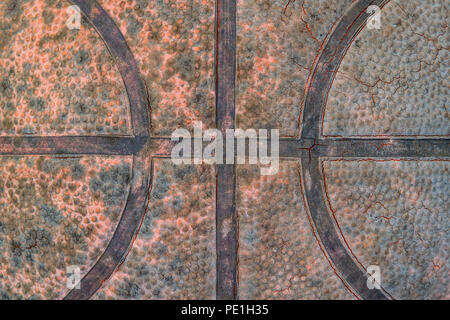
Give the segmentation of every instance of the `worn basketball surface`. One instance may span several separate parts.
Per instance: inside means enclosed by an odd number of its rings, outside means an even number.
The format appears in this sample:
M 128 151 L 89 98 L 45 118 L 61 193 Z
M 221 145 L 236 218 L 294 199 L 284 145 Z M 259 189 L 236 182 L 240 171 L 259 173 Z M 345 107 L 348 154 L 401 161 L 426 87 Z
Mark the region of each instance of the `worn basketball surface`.
M 450 299 L 449 263 L 450 219 L 449 187 L 450 131 L 448 107 L 449 35 L 449 2 L 444 0 L 216 0 L 70 0 L 2 0 L 0 8 L 0 299 Z M 203 130 L 216 128 L 223 133 L 228 129 L 279 129 L 279 168 L 271 175 L 260 174 L 264 164 L 173 163 L 171 134 L 179 128 L 192 132 L 200 121 Z

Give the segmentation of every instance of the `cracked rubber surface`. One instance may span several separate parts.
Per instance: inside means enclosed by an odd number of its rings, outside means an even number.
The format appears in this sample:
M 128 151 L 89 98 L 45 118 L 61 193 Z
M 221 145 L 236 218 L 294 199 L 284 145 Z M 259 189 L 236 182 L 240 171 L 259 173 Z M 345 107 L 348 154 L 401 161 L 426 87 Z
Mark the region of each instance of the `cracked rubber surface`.
M 66 282 L 66 266 L 79 265 L 81 275 L 85 275 L 104 251 L 113 234 L 126 201 L 126 193 L 131 172 L 130 159 L 121 159 L 117 157 L 76 157 L 72 159 L 61 159 L 44 156 L 29 156 L 27 157 L 2 157 L 1 161 L 2 171 L 0 175 L 1 214 L 0 223 L 0 244 L 2 251 L 0 258 L 1 266 L 0 295 L 1 299 L 51 299 L 62 298 L 67 293 Z
M 7 0 L 0 3 L 0 59 L 1 63 L 0 74 L 0 135 L 93 135 L 130 134 L 129 106 L 126 91 L 116 65 L 99 35 L 90 23 L 82 21 L 80 30 L 69 30 L 66 26 L 68 2 L 46 1 L 25 1 Z
M 392 0 L 382 9 L 382 30 L 365 29 L 357 36 L 338 69 L 331 89 L 324 121 L 323 133 L 327 136 L 373 136 L 382 135 L 397 136 L 401 135 L 416 136 L 448 136 L 450 132 L 448 108 L 448 68 L 449 51 L 448 24 L 449 9 L 447 1 L 404 1 Z
M 449 178 L 449 161 L 325 161 L 324 166 L 327 182 L 327 192 L 334 212 L 343 234 L 356 258 L 363 266 L 380 265 L 383 285 L 396 299 L 449 299 L 450 289 L 447 279 L 449 271 L 447 263 L 449 259 L 448 247 L 449 217 L 448 186 L 446 182 Z
M 214 172 L 210 166 L 197 166 L 189 165 L 175 166 L 168 160 L 155 160 L 154 170 L 154 180 L 150 198 L 151 205 L 148 210 L 132 249 L 125 262 L 108 282 L 96 294 L 94 298 L 100 299 L 213 299 L 215 295 L 215 218 L 213 209 L 214 203 Z
M 82 31 L 63 39 L 56 37 L 44 45 L 64 51 L 70 41 L 81 40 L 89 53 L 76 55 L 73 68 L 69 65 L 75 77 L 102 107 L 97 110 L 90 99 L 86 103 L 99 124 L 91 121 L 92 116 L 73 118 L 71 111 L 86 93 L 70 90 L 69 113 L 47 108 L 61 99 L 40 91 L 40 81 L 33 81 L 35 101 L 22 106 L 16 100 L 28 66 L 20 59 L 17 70 L 3 55 L 0 61 L 5 67 L 2 83 L 0 155 L 6 168 L 1 201 L 20 218 L 16 233 L 2 232 L 2 245 L 9 245 L 23 274 L 32 274 L 35 261 L 27 266 L 21 259 L 37 259 L 36 252 L 50 244 L 44 229 L 65 230 L 58 217 L 69 214 L 57 205 L 71 203 L 69 198 L 50 204 L 31 200 L 25 185 L 39 185 L 41 176 L 27 159 L 44 155 L 70 169 L 73 157 L 129 158 L 130 174 L 116 188 L 110 185 L 121 173 L 104 165 L 90 176 L 94 199 L 105 204 L 95 206 L 95 215 L 84 223 L 97 225 L 113 201 L 123 200 L 123 212 L 112 215 L 103 239 L 86 237 L 88 259 L 83 260 L 81 290 L 71 290 L 66 299 L 139 299 L 212 298 L 323 299 L 448 298 L 447 217 L 440 212 L 448 212 L 447 161 L 450 156 L 446 107 L 446 65 L 447 53 L 442 1 L 431 1 L 431 7 L 419 8 L 424 17 L 417 17 L 409 6 L 396 6 L 393 0 L 327 1 L 286 1 L 282 3 L 221 1 L 216 4 L 216 22 L 212 1 L 108 1 L 76 0 L 84 15 Z M 282 160 L 279 175 L 262 179 L 256 167 L 216 166 L 174 167 L 168 159 L 173 145 L 166 137 L 177 127 L 190 128 L 195 120 L 202 120 L 205 127 L 232 128 L 279 128 L 283 137 L 280 149 Z M 49 284 L 2 276 L 1 298 L 35 298 L 64 297 L 65 274 L 61 270 L 73 261 L 53 250 L 47 260 L 58 259 L 48 278 Z M 43 18 L 24 27 L 53 33 L 63 26 L 45 27 L 53 10 L 62 9 L 52 0 L 38 0 L 36 11 Z M 40 34 L 23 38 L 14 27 L 0 41 L 9 50 L 5 57 L 17 56 L 9 41 L 27 42 L 32 53 Z M 379 32 L 365 29 L 369 4 L 380 5 L 386 23 Z M 372 263 L 381 265 L 383 290 L 368 290 L 366 267 Z M 63 188 L 74 189 L 66 175 L 48 180 L 56 185 L 48 191 L 68 196 Z M 1 11 L 16 22 L 22 18 L 21 7 L 5 1 Z M 44 213 L 36 218 L 36 229 L 28 228 L 27 211 L 39 209 Z M 10 178 L 12 158 L 29 179 Z M 379 38 L 374 33 L 383 34 L 385 49 L 370 50 Z M 55 245 L 76 248 L 72 239 L 55 239 Z M 408 39 L 430 50 L 423 56 L 409 44 Z M 380 60 L 398 54 L 406 65 Z M 406 23 L 426 17 L 432 17 L 413 29 Z M 386 97 L 397 104 L 388 110 L 379 100 Z M 45 65 L 32 65 L 32 74 L 41 76 Z M 6 251 L 0 257 L 10 270 L 12 265 Z M 402 193 L 378 200 L 400 186 Z M 402 26 L 393 16 L 406 14 Z M 89 204 L 82 202 L 78 212 L 88 211 Z M 29 106 L 43 109 L 42 113 L 28 111 Z M 20 1 L 29 13 L 30 1 Z M 405 32 L 393 32 L 393 24 Z M 345 163 L 337 169 L 328 164 Z M 397 46 L 403 51 L 388 51 Z M 50 113 L 57 121 L 44 116 Z
M 238 200 L 239 228 L 239 295 L 241 299 L 355 299 L 335 274 L 320 250 L 316 239 L 311 231 L 310 221 L 304 208 L 304 201 L 300 193 L 299 166 L 298 162 L 285 161 L 281 163 L 280 171 L 276 176 L 261 177 L 257 166 L 243 166 L 238 169 Z M 266 198 L 268 194 L 278 194 L 277 197 Z

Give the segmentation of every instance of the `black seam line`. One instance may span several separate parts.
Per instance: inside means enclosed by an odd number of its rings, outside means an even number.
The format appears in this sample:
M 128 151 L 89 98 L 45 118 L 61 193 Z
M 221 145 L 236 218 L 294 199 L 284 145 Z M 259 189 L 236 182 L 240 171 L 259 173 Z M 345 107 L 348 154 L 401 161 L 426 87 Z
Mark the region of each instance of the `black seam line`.
M 92 136 L 17 136 L 13 137 L 0 137 L 0 155 L 49 155 L 64 154 L 69 155 L 73 154 L 98 155 L 130 155 L 137 154 L 149 140 L 147 136 L 137 137 Z
M 216 265 L 216 298 L 220 300 L 229 300 L 237 298 L 238 282 L 238 238 L 236 206 L 236 165 L 216 165 L 216 252 L 217 256 Z M 235 127 L 235 88 L 236 66 L 236 0 L 216 0 L 216 86 L 215 90 L 216 96 L 216 127 L 223 132 Z
M 145 214 L 151 187 L 151 156 L 149 156 L 148 136 L 150 131 L 149 114 L 149 107 L 146 102 L 146 93 L 140 73 L 133 55 L 118 27 L 101 6 L 95 0 L 69 0 L 74 4 L 78 6 L 85 17 L 94 27 L 104 42 L 115 61 L 123 80 L 127 92 L 130 108 L 132 128 L 135 138 L 117 138 L 95 137 L 93 141 L 100 139 L 116 152 L 119 151 L 133 154 L 133 162 L 130 186 L 127 201 L 116 229 L 104 252 L 80 282 L 81 289 L 72 289 L 63 299 L 88 299 L 93 296 L 106 280 L 110 278 L 117 269 L 124 261 L 136 237 Z
M 351 44 L 356 36 L 365 25 L 370 15 L 365 10 L 371 5 L 378 5 L 381 9 L 389 0 L 359 0 L 346 12 L 331 35 L 316 64 L 313 75 L 308 88 L 303 113 L 303 122 L 301 137 L 305 139 L 314 139 L 314 143 L 309 148 L 314 145 L 316 150 L 326 149 L 329 153 L 339 147 L 348 142 L 334 140 L 335 145 L 324 147 L 315 141 L 321 139 L 320 125 L 328 95 L 328 90 L 331 86 L 334 78 L 333 72 L 338 66 L 345 55 L 347 49 Z M 367 286 L 368 274 L 357 261 L 356 257 L 350 255 L 348 248 L 343 244 L 335 227 L 335 222 L 329 213 L 322 183 L 322 173 L 319 159 L 312 156 L 312 149 L 308 149 L 309 153 L 309 159 L 302 158 L 301 163 L 302 181 L 310 181 L 305 184 L 304 193 L 307 207 L 316 229 L 319 239 L 331 261 L 333 267 L 341 276 L 343 281 L 351 287 L 360 298 L 367 299 L 386 299 L 393 298 L 384 290 L 370 290 Z M 348 156 L 347 154 L 353 152 L 356 156 L 355 150 L 366 151 L 363 147 L 372 151 L 367 143 L 359 145 L 351 143 L 357 141 L 350 141 L 350 145 L 346 149 L 347 155 L 340 150 L 336 153 L 343 158 Z M 384 157 L 385 150 L 394 149 L 390 141 L 383 145 L 378 143 L 374 146 L 379 156 Z M 411 149 L 406 147 L 406 151 L 398 149 L 396 153 L 409 153 Z M 360 155 L 368 157 L 368 154 Z

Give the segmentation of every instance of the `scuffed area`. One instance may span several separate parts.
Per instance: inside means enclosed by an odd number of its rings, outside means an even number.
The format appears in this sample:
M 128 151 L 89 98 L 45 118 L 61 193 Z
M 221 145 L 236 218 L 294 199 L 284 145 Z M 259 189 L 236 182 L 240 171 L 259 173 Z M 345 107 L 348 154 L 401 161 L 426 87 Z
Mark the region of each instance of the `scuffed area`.
M 239 224 L 239 299 L 350 299 L 354 298 L 335 274 L 321 251 L 314 236 L 305 211 L 300 189 L 299 166 L 297 162 L 282 162 L 279 173 L 274 176 L 260 176 L 258 166 L 238 166 L 238 202 Z
M 241 128 L 256 128 L 279 129 L 281 134 L 285 136 L 295 136 L 299 125 L 298 121 L 304 100 L 305 87 L 313 65 L 321 49 L 323 41 L 334 24 L 351 5 L 353 1 L 349 0 L 326 1 L 322 0 L 318 1 L 291 1 L 244 0 L 239 2 L 237 8 L 237 95 L 236 99 L 237 126 Z
M 324 169 L 328 193 L 332 208 L 345 238 L 354 254 L 364 267 L 375 264 L 381 268 L 381 285 L 397 299 L 450 299 L 449 272 L 449 221 L 450 204 L 448 200 L 449 161 L 324 161 Z
M 133 1 L 100 0 L 99 2 L 119 27 L 132 51 L 148 88 L 152 112 L 152 129 L 154 134 L 168 136 L 177 128 L 192 128 L 195 121 L 202 121 L 206 127 L 214 127 L 215 110 L 214 49 L 214 1 L 198 0 L 189 1 L 185 0 L 179 1 L 172 0 L 156 1 L 137 0 Z
M 325 115 L 323 133 L 330 136 L 399 135 L 437 135 L 446 136 L 450 135 L 449 116 L 447 104 L 448 90 L 448 61 L 449 35 L 447 27 L 449 14 L 448 1 L 442 0 L 425 1 L 417 0 L 404 1 L 394 0 L 387 4 L 381 12 L 381 30 L 364 28 L 348 51 L 337 73 L 329 98 Z
M 0 2 L 0 135 L 74 135 L 129 134 L 130 126 L 127 95 L 120 75 L 104 43 L 95 30 L 88 22 L 82 21 L 80 30 L 69 30 L 65 23 L 69 18 L 67 11 L 70 2 L 47 0 L 26 1 L 6 0 Z
M 106 247 L 115 229 L 127 197 L 127 187 L 131 173 L 131 161 L 127 158 L 97 157 L 87 157 L 68 159 L 63 159 L 40 156 L 18 157 L 10 157 L 2 156 L 0 160 L 0 240 L 0 300 L 9 299 L 51 299 L 62 298 L 69 291 L 66 287 L 67 281 L 66 268 L 73 265 L 80 266 L 81 277 L 92 267 Z
M 216 274 L 215 259 L 215 183 L 213 167 L 189 165 L 176 166 L 169 160 L 155 160 L 154 175 L 150 204 L 139 233 L 131 251 L 124 263 L 96 294 L 93 298 L 102 299 L 215 299 Z

